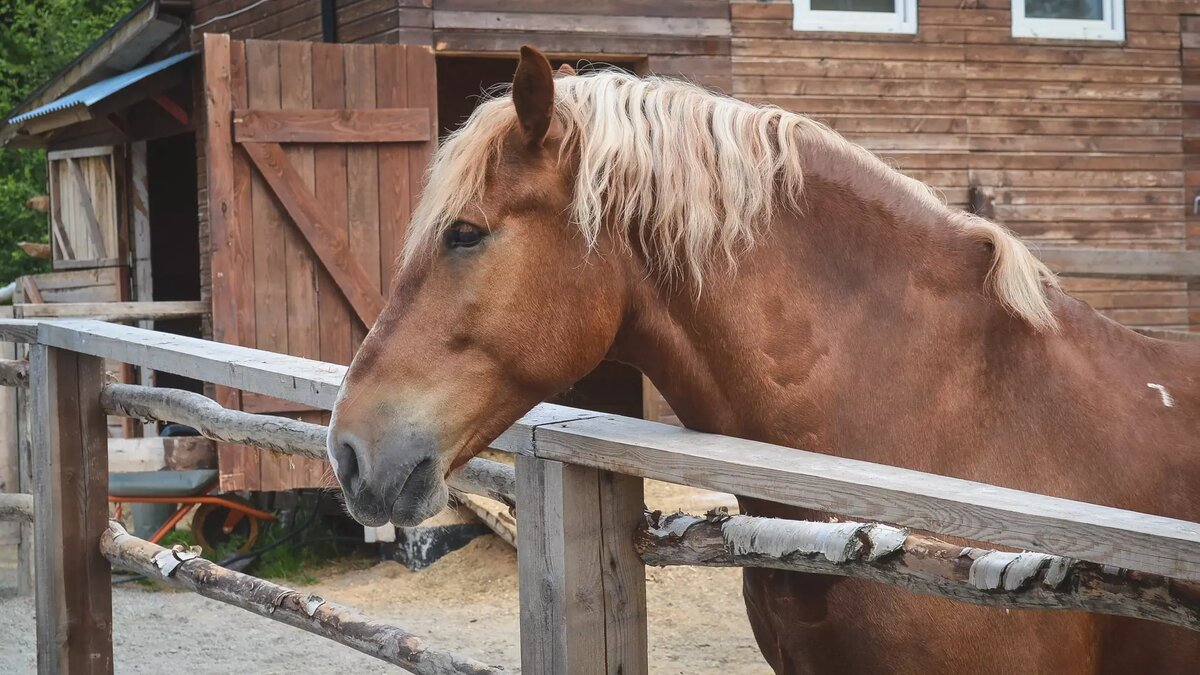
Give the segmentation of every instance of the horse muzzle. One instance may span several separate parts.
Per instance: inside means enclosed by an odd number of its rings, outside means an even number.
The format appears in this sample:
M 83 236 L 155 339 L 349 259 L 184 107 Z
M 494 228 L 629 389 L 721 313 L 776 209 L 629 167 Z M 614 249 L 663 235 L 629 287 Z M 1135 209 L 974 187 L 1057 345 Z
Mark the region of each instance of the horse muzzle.
M 435 443 L 429 435 L 414 429 L 401 429 L 386 434 L 384 442 L 368 445 L 360 436 L 331 426 L 328 441 L 328 451 L 335 475 L 343 490 L 347 510 L 354 519 L 365 526 L 376 527 L 389 522 L 398 526 L 413 526 L 435 515 L 447 505 L 448 493 Z

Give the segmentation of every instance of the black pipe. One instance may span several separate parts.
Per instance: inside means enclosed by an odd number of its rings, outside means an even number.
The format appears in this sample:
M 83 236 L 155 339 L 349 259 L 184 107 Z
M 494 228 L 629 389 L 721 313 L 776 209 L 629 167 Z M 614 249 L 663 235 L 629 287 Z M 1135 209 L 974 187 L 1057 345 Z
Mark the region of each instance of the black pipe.
M 322 33 L 324 42 L 329 43 L 337 43 L 337 31 L 336 0 L 321 0 Z

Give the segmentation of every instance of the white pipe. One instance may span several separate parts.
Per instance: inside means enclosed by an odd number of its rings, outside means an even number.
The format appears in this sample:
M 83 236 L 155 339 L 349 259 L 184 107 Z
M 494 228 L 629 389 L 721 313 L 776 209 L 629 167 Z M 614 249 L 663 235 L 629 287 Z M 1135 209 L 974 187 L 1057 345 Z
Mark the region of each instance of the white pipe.
M 11 304 L 15 294 L 16 282 L 12 282 L 7 285 L 0 288 L 0 304 Z

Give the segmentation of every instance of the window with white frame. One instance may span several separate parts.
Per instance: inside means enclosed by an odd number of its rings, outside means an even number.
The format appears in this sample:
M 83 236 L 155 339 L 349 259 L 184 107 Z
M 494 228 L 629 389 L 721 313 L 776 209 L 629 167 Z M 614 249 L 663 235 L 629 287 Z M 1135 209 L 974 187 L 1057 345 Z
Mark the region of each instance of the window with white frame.
M 797 31 L 826 31 L 916 34 L 917 30 L 917 0 L 792 0 L 794 6 L 793 29 Z
M 1013 0 L 1012 15 L 1012 33 L 1014 37 L 1021 37 L 1121 41 L 1125 39 L 1124 16 L 1124 0 Z

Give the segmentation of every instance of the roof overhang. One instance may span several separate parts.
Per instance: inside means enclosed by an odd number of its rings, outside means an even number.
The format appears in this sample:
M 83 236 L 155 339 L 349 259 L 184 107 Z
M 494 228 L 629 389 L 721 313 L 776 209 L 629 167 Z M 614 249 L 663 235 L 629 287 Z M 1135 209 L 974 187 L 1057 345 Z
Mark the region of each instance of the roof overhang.
M 100 118 L 186 82 L 186 62 L 195 53 L 185 52 L 134 69 L 116 76 L 92 84 L 28 112 L 9 118 L 8 125 L 16 129 L 18 136 L 36 136 L 65 127 Z
M 126 73 L 152 55 L 184 26 L 184 21 L 177 13 L 182 10 L 186 11 L 186 4 L 167 0 L 145 0 L 51 79 L 36 90 L 0 121 L 0 146 L 40 146 L 45 144 L 36 138 L 37 131 L 32 131 L 44 122 L 61 126 L 85 121 L 92 118 L 78 109 L 65 108 L 40 117 L 39 122 L 32 127 L 9 123 L 9 119 L 20 118 L 91 84 Z

